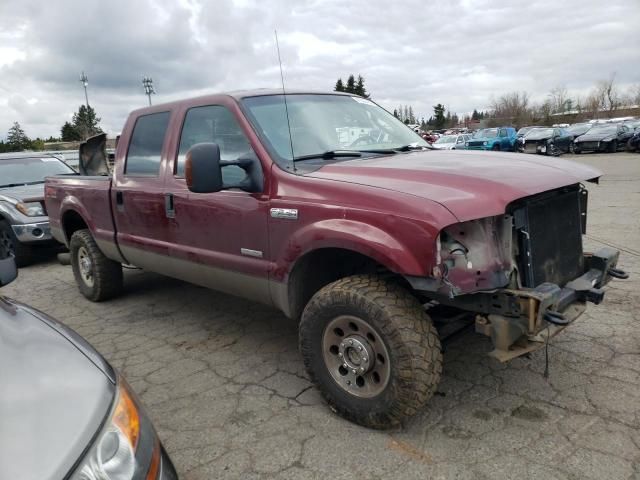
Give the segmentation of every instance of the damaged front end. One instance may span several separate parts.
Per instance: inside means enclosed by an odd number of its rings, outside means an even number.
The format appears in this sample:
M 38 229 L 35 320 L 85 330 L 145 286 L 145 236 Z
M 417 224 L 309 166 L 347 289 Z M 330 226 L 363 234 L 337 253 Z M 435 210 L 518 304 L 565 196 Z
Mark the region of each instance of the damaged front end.
M 407 277 L 414 289 L 424 293 L 425 297 L 443 304 L 476 313 L 476 331 L 490 337 L 495 349 L 489 354 L 501 361 L 506 361 L 538 349 L 583 313 L 587 302 L 599 304 L 604 296 L 603 286 L 613 278 L 627 278 L 627 274 L 616 268 L 620 252 L 610 248 L 604 248 L 594 253 L 582 253 L 582 235 L 586 229 L 587 190 L 580 185 L 573 185 L 516 201 L 508 206 L 505 214 L 452 225 L 442 230 L 437 241 L 437 264 L 430 278 Z

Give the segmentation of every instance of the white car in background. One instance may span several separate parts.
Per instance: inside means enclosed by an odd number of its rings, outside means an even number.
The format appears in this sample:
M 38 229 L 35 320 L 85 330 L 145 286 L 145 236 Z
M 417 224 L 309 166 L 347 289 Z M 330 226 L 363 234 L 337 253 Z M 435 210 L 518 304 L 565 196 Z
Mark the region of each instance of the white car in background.
M 455 149 L 462 149 L 467 141 L 471 138 L 471 135 L 465 134 L 458 135 L 445 135 L 441 137 L 431 145 L 433 148 L 440 149 L 446 149 L 450 150 Z

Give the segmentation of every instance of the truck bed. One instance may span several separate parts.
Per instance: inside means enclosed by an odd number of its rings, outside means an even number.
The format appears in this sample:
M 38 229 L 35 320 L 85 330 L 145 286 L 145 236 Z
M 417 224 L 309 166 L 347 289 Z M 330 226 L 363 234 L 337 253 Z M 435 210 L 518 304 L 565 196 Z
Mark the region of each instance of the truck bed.
M 116 230 L 111 209 L 111 176 L 77 176 L 59 176 L 47 177 L 45 189 L 45 199 L 50 220 L 52 235 L 59 241 L 68 246 L 70 240 L 65 233 L 65 225 L 78 220 L 77 216 L 80 215 L 91 231 L 102 252 L 117 260 L 121 256 L 117 250 L 115 235 Z

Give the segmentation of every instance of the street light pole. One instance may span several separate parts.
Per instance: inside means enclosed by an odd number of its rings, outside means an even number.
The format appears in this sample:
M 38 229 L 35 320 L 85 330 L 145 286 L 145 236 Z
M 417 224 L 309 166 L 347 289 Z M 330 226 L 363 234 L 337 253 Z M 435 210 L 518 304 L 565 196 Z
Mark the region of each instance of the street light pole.
M 148 97 L 149 106 L 153 105 L 152 104 L 151 99 L 151 94 L 155 94 L 156 93 L 153 86 L 153 81 L 151 77 L 143 77 L 142 83 L 145 91 L 145 93 Z
M 85 71 L 83 71 L 80 78 L 80 82 L 82 83 L 84 88 L 85 98 L 87 108 L 89 108 L 88 94 L 87 91 L 88 82 L 88 78 L 84 72 Z

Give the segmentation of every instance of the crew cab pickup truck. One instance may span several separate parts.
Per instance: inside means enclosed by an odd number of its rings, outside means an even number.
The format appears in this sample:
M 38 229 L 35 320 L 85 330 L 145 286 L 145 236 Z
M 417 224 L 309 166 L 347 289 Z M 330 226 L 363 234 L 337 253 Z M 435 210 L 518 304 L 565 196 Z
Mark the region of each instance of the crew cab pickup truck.
M 136 110 L 130 114 L 117 145 L 114 174 L 47 178 L 45 196 L 54 237 L 70 246 L 72 268 L 81 293 L 93 302 L 115 297 L 123 288 L 122 265 L 130 265 L 275 306 L 290 318 L 299 319 L 300 348 L 307 371 L 333 409 L 354 422 L 379 429 L 395 425 L 417 412 L 434 393 L 443 368 L 439 335 L 424 305 L 439 305 L 475 314 L 475 330 L 492 338 L 492 355 L 502 362 L 536 350 L 584 312 L 587 302 L 601 303 L 608 280 L 628 276 L 617 267 L 619 252 L 608 248 L 584 254 L 581 239 L 586 227 L 587 192 L 582 182 L 596 182 L 602 173 L 582 164 L 501 153 L 432 150 L 418 135 L 372 101 L 348 94 L 286 93 L 266 90 L 207 96 Z M 104 152 L 87 144 L 82 158 L 99 165 Z

